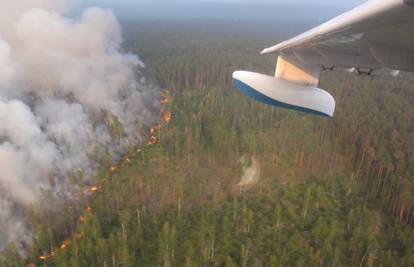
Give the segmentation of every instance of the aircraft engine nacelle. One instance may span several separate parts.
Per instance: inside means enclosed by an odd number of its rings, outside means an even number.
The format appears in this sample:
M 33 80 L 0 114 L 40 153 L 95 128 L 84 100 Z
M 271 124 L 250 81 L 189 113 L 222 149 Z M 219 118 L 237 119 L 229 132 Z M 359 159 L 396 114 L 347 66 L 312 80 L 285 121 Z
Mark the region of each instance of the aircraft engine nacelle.
M 335 99 L 327 92 L 314 86 L 292 82 L 281 78 L 266 75 L 262 74 L 244 71 L 235 71 L 233 75 L 234 82 L 241 91 L 248 96 L 258 101 L 266 104 L 318 115 L 333 117 L 335 106 Z

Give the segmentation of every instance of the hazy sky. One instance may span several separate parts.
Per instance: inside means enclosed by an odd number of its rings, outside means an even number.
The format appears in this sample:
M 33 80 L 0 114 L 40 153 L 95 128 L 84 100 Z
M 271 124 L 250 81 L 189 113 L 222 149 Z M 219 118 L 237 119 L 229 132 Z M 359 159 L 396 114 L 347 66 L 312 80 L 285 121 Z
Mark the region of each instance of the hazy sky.
M 281 19 L 302 20 L 311 18 L 320 21 L 325 20 L 357 5 L 366 1 L 363 0 L 260 0 L 74 0 L 80 3 L 79 10 L 87 6 L 96 5 L 112 9 L 119 18 L 138 19 L 161 19 L 165 18 L 184 19 L 251 19 L 267 20 L 277 18 Z
M 367 1 L 368 0 L 303 0 L 77 0 L 78 2 L 91 4 L 91 3 L 104 6 L 108 6 L 113 7 L 117 6 L 130 7 L 134 7 L 142 5 L 146 6 L 151 5 L 167 4 L 169 5 L 173 4 L 198 3 L 249 3 L 259 5 L 265 3 L 282 3 L 286 4 L 307 5 L 325 5 L 343 7 L 352 7 Z
M 367 1 L 365 0 L 306 0 L 262 0 L 264 1 L 258 0 L 155 0 L 157 1 L 151 0 L 94 0 L 94 2 L 105 4 L 130 5 L 136 5 L 144 3 L 162 2 L 169 3 L 197 2 L 224 3 L 258 3 L 256 4 L 265 3 L 281 3 L 302 4 L 310 4 L 325 5 L 348 6 L 350 7 L 361 3 Z

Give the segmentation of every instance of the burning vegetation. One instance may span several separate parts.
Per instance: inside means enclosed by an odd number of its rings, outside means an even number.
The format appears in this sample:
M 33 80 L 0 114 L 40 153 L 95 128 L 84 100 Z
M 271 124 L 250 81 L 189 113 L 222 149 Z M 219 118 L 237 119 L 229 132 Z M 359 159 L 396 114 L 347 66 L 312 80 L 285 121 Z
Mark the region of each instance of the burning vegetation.
M 97 187 L 99 186 L 93 186 L 89 188 L 88 191 L 88 192 L 93 193 L 97 192 L 99 188 Z
M 55 209 L 61 199 L 76 197 L 81 183 L 86 182 L 102 161 L 117 160 L 128 148 L 128 144 L 138 144 L 142 137 L 136 128 L 151 126 L 160 103 L 169 103 L 169 95 L 164 91 L 158 96 L 159 87 L 146 80 L 144 76 L 144 64 L 134 53 L 124 53 L 121 26 L 110 10 L 92 6 L 84 11 L 80 10 L 78 16 L 67 16 L 71 0 L 5 0 L 0 2 L 1 9 L 8 14 L 0 16 L 0 108 L 2 116 L 0 149 L 1 161 L 0 189 L 8 193 L 0 193 L 0 253 L 12 243 L 22 255 L 31 242 L 34 235 L 33 220 L 26 215 L 34 208 L 36 215 L 42 217 L 45 208 L 41 205 L 44 191 L 51 192 L 48 208 Z M 54 221 L 51 226 L 57 227 L 59 221 Z M 85 36 L 94 36 L 86 41 Z
M 147 145 L 153 145 L 159 142 L 159 138 L 158 136 L 163 126 L 163 124 L 167 124 L 171 122 L 172 116 L 171 112 L 161 109 L 160 116 L 160 120 L 164 123 L 158 123 L 154 124 L 154 126 L 150 128 L 150 135 L 148 140 Z M 79 240 L 83 237 L 82 233 L 77 232 L 73 234 L 72 238 L 63 241 L 56 248 L 52 248 L 49 254 L 43 254 L 37 258 L 42 261 L 46 261 L 51 258 L 55 256 L 57 250 L 64 251 L 69 245 L 70 247 L 71 242 Z M 94 216 L 92 208 L 89 206 L 87 206 L 82 214 L 79 215 L 79 223 L 85 223 L 89 216 Z M 118 168 L 122 167 L 121 163 L 127 165 L 132 162 L 129 155 L 124 155 L 121 162 L 116 165 L 112 165 L 109 170 L 112 173 L 118 170 Z M 105 179 L 103 179 L 101 184 L 89 186 L 84 192 L 95 194 L 102 190 Z M 170 97 L 167 91 L 163 90 L 160 94 L 160 105 L 167 105 L 170 101 Z M 137 148 L 136 150 L 137 154 L 142 152 L 142 148 Z M 37 266 L 32 263 L 27 266 Z
M 117 167 L 115 166 L 111 166 L 110 169 L 111 172 L 115 172 L 117 169 Z
M 162 128 L 162 124 L 161 123 L 157 123 L 152 127 L 150 129 L 150 136 L 147 145 L 153 145 L 159 142 L 160 138 L 159 137 L 159 132 L 160 132 Z M 163 123 L 166 124 L 170 123 L 172 119 L 172 115 L 171 112 L 164 110 L 166 109 L 161 109 L 160 114 L 160 119 L 161 117 Z M 160 104 L 162 105 L 166 105 L 170 103 L 171 99 L 171 98 L 166 90 L 160 92 Z
M 158 142 L 158 138 L 157 137 L 152 135 L 151 137 L 150 135 L 150 140 L 146 143 L 149 145 L 153 145 L 157 143 Z
M 165 105 L 170 103 L 171 102 L 171 98 L 168 92 L 169 91 L 164 90 L 160 92 L 160 104 Z
M 69 242 L 70 241 L 66 240 L 62 242 L 60 246 L 61 251 L 62 250 L 65 250 L 69 243 Z

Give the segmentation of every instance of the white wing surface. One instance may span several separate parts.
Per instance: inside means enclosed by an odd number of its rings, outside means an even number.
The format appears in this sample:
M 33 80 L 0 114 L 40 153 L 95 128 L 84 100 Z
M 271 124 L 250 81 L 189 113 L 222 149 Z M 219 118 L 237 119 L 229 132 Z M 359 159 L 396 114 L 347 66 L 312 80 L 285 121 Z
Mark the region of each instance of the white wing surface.
M 336 68 L 354 70 L 359 74 L 371 74 L 379 69 L 387 69 L 392 76 L 401 71 L 414 72 L 414 0 L 371 0 L 329 21 L 294 38 L 265 49 L 260 53 L 264 54 L 273 52 L 278 54 L 275 77 L 273 79 L 286 81 L 296 85 L 311 88 L 318 87 L 320 70 L 332 70 Z M 262 93 L 256 90 L 256 83 L 261 84 L 260 81 L 252 81 L 251 77 L 245 81 L 244 72 L 235 72 L 233 76 L 239 87 L 241 83 L 260 94 Z M 319 102 L 312 97 L 312 113 L 321 113 L 333 117 L 334 101 L 330 109 L 332 113 L 327 112 L 326 101 Z M 301 101 L 296 102 L 294 89 L 290 94 L 289 105 L 295 109 L 302 110 Z M 256 100 L 262 101 L 256 96 Z

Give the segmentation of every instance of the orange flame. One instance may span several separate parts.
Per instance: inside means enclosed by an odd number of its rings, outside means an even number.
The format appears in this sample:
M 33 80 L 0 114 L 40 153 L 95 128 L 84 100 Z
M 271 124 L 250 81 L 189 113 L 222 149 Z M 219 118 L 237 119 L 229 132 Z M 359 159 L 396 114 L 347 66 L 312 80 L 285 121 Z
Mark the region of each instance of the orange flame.
M 82 215 L 81 214 L 79 218 L 80 222 L 83 222 L 85 219 L 86 218 Z
M 169 112 L 164 112 L 162 116 L 164 121 L 167 123 L 171 122 L 172 118 L 172 114 Z
M 62 250 L 66 249 L 67 245 L 68 247 L 69 242 L 70 241 L 66 240 L 62 242 L 60 246 L 61 251 Z
M 43 255 L 39 256 L 39 259 L 43 261 L 45 261 L 49 259 L 50 258 L 54 257 L 56 253 L 55 249 L 52 249 L 49 255 Z M 62 250 L 64 250 L 67 246 L 69 243 L 69 242 L 70 241 L 66 240 L 64 241 L 63 241 L 59 247 Z M 29 264 L 28 267 L 35 266 L 34 264 Z
M 125 162 L 127 163 L 131 163 L 131 159 L 130 161 L 129 157 L 125 156 L 124 159 Z
M 167 98 L 163 98 L 165 99 L 160 99 L 160 104 L 163 104 L 164 105 L 169 103 L 169 99 Z
M 155 134 L 155 132 L 160 130 L 161 129 L 161 125 L 159 124 L 157 124 L 153 126 L 150 130 L 150 134 L 153 135 Z
M 92 192 L 93 193 L 97 192 L 99 188 L 97 187 L 99 186 L 93 186 L 89 188 L 88 191 L 88 192 Z
M 157 137 L 153 136 L 151 136 L 150 139 L 147 144 L 149 145 L 153 145 L 157 143 L 158 141 Z

